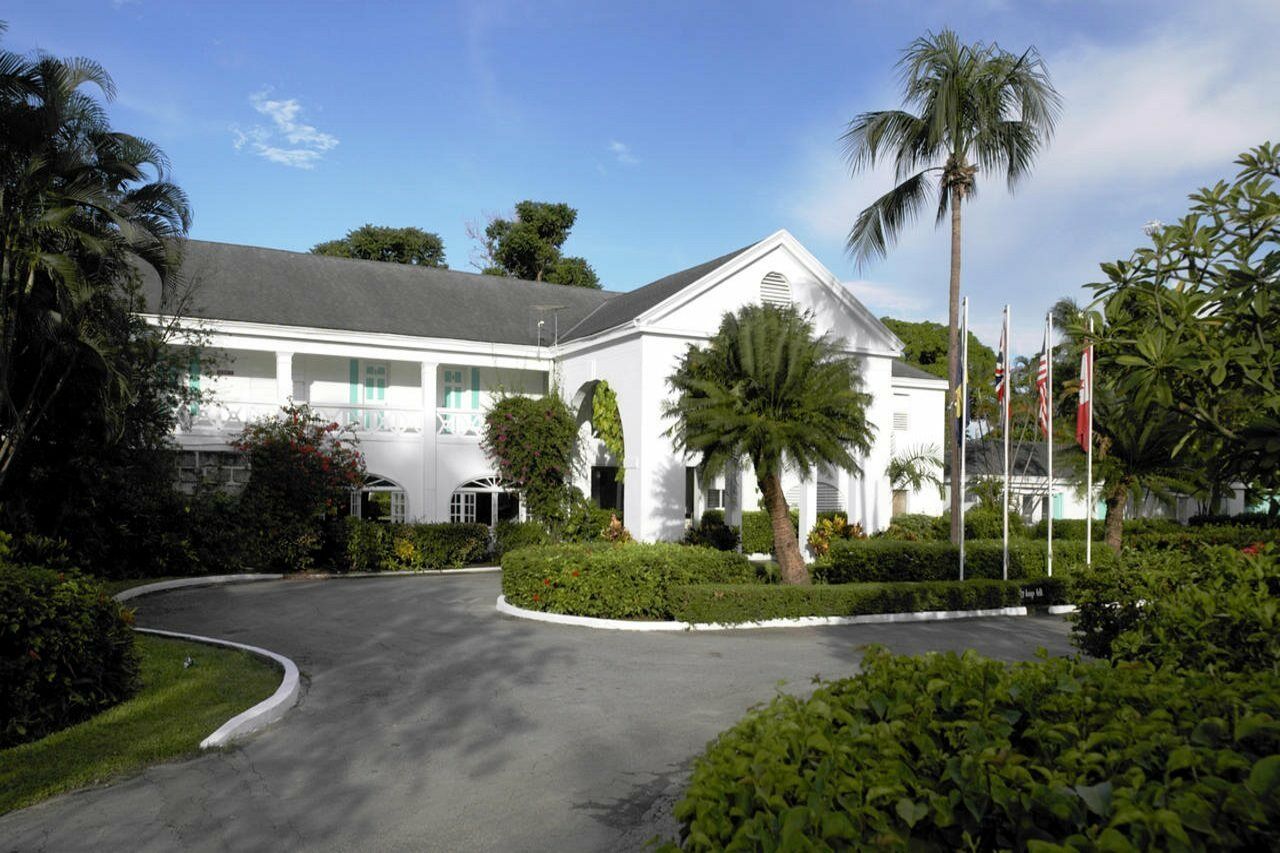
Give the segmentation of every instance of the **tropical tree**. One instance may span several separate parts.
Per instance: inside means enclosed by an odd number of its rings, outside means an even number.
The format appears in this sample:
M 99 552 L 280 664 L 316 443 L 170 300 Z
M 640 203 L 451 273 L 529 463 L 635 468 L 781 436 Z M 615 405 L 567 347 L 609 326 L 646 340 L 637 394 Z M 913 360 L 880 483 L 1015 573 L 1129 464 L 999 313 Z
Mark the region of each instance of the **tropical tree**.
M 719 330 L 704 347 L 690 345 L 668 382 L 676 398 L 664 406 L 664 415 L 674 422 L 667 433 L 678 451 L 697 456 L 702 474 L 712 476 L 745 459 L 750 459 L 771 521 L 775 550 L 784 583 L 808 584 L 809 576 L 790 517 L 781 477 L 785 466 L 810 477 L 821 464 L 860 472 L 856 456 L 870 450 L 874 428 L 865 418 L 871 395 L 863 393 L 857 362 L 829 337 L 815 334 L 812 318 L 791 308 L 750 305 L 723 317 Z
M 468 232 L 479 244 L 474 263 L 486 274 L 521 278 L 527 280 L 598 289 L 602 286 L 595 272 L 585 258 L 563 255 L 563 247 L 577 219 L 577 210 L 566 204 L 524 200 L 515 205 L 515 214 L 512 218 L 494 217 L 482 232 L 477 225 L 468 225 Z
M 907 492 L 918 492 L 928 485 L 933 485 L 938 489 L 940 496 L 943 492 L 943 480 L 941 475 L 943 468 L 943 459 L 936 445 L 923 445 L 905 449 L 891 457 L 886 470 L 894 495 L 894 515 L 905 511 L 905 506 L 899 508 L 899 493 L 905 498 Z
M 105 415 L 105 423 L 117 429 L 133 394 L 117 350 L 103 326 L 104 304 L 116 305 L 140 267 L 154 271 L 167 294 L 173 292 L 180 263 L 180 241 L 191 219 L 185 194 L 168 179 L 168 163 L 163 153 L 151 142 L 111 129 L 103 106 L 88 90 L 93 86 L 109 101 L 115 92 L 110 76 L 87 58 L 61 59 L 42 54 L 30 58 L 0 49 L 0 502 L 11 489 L 15 463 L 64 395 L 72 392 Z M 94 378 L 91 387 L 72 378 Z M 109 310 L 107 321 L 114 324 L 117 314 Z
M 1033 46 L 1018 56 L 990 43 L 964 44 L 952 30 L 917 38 L 904 52 L 898 65 L 903 85 L 903 108 L 866 112 L 854 117 L 841 139 L 852 172 L 873 168 L 883 161 L 893 162 L 896 185 L 859 214 L 849 235 L 846 247 L 860 264 L 885 255 L 907 225 L 929 206 L 935 208 L 937 225 L 950 216 L 951 235 L 948 376 L 952 392 L 959 386 L 959 324 L 962 206 L 976 194 L 979 172 L 1004 179 L 1011 191 L 1028 172 L 1052 133 L 1061 102 L 1042 59 Z M 957 430 L 948 430 L 947 448 L 952 464 L 951 482 L 960 482 Z M 962 512 L 959 490 L 953 488 L 951 502 L 952 536 L 960 536 Z
M 319 243 L 310 250 L 312 254 L 442 268 L 446 266 L 444 242 L 439 235 L 416 227 L 392 227 L 367 224 L 349 231 L 344 237 Z

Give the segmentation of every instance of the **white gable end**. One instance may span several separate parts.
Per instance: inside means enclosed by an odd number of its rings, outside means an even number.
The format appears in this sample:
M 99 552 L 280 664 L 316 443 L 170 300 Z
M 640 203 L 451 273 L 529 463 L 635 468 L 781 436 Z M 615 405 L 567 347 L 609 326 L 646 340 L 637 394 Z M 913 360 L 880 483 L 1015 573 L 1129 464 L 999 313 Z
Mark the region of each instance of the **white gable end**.
M 897 355 L 901 350 L 901 342 L 849 293 L 842 283 L 786 231 L 779 231 L 639 317 L 637 326 L 702 337 L 714 334 L 724 314 L 750 304 L 791 304 L 801 310 L 812 312 L 818 331 L 842 340 L 849 350 L 868 354 Z

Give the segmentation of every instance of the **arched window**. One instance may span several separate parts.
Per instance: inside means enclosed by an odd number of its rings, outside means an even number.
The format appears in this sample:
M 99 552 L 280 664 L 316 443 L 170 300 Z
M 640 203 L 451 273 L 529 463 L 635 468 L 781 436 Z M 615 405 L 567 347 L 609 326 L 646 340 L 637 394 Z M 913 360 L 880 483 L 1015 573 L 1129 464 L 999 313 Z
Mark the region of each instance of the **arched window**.
M 359 489 L 352 489 L 350 503 L 350 513 L 353 517 L 388 523 L 404 523 L 406 519 L 406 493 L 399 485 L 388 479 L 375 475 L 368 475 Z
M 761 282 L 760 289 L 762 303 L 766 305 L 773 305 L 779 307 L 789 307 L 792 303 L 792 297 L 789 282 L 785 276 L 777 272 L 770 272 L 764 276 Z
M 519 494 L 497 476 L 485 476 L 462 484 L 453 492 L 450 502 L 450 523 L 480 523 L 492 526 L 500 521 L 521 520 L 521 508 Z

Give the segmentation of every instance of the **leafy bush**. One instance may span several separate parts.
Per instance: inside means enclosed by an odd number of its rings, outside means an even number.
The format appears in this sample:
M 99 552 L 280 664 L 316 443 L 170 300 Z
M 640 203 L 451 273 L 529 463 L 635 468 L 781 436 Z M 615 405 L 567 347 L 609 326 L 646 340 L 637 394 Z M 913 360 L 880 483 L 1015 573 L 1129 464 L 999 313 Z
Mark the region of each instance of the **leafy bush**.
M 770 554 L 773 550 L 773 535 L 771 518 L 768 512 L 763 511 L 742 512 L 742 548 L 745 553 L 752 554 Z M 799 512 L 793 509 L 790 513 L 793 527 L 798 531 L 799 527 Z
M 98 582 L 74 572 L 60 573 L 42 568 L 11 565 L 0 552 L 0 748 L 35 739 L 81 721 L 133 694 L 138 688 L 139 659 L 134 644 L 131 613 L 110 598 Z
M 1174 533 L 1183 532 L 1187 529 L 1174 519 L 1162 518 L 1138 518 L 1125 520 L 1123 524 L 1123 534 L 1127 536 L 1149 533 Z M 1086 519 L 1053 519 L 1053 532 L 1055 540 L 1059 539 L 1084 540 L 1087 524 Z M 1047 537 L 1048 520 L 1042 519 L 1031 528 L 1031 537 L 1043 540 Z M 1092 526 L 1092 538 L 1096 541 L 1103 540 L 1105 533 L 1105 523 L 1103 519 L 1094 519 Z
M 551 544 L 551 537 L 540 523 L 532 521 L 521 522 L 513 521 L 501 521 L 496 524 L 494 530 L 494 556 L 499 559 L 505 554 L 520 548 Z
M 511 604 L 528 609 L 594 617 L 628 619 L 672 619 L 670 593 L 673 586 L 706 583 L 749 583 L 755 579 L 755 571 L 741 554 L 700 547 L 690 547 L 668 543 L 629 545 L 561 545 L 525 548 L 502 556 L 502 591 Z
M 1073 616 L 1073 641 L 1088 654 L 1122 660 L 1138 660 L 1161 666 L 1230 671 L 1275 670 L 1280 660 L 1280 555 L 1273 544 L 1252 555 L 1224 547 L 1207 549 L 1195 557 L 1152 554 L 1127 555 L 1120 564 L 1079 573 L 1072 583 L 1078 610 Z
M 1214 514 L 1201 514 L 1193 516 L 1188 520 L 1188 525 L 1194 527 L 1209 525 L 1217 526 L 1222 525 L 1234 525 L 1252 527 L 1271 527 L 1280 522 L 1280 518 L 1272 517 L 1266 512 L 1246 512 L 1234 515 Z
M 959 575 L 959 547 L 948 542 L 871 539 L 834 542 L 830 554 L 813 565 L 814 579 L 833 584 L 866 582 L 956 580 Z M 1003 548 L 1000 540 L 977 540 L 966 542 L 966 578 L 1000 579 L 1003 572 Z M 1009 557 L 1009 578 L 1035 578 L 1046 574 L 1045 543 L 1024 540 L 1010 540 Z M 1084 542 L 1054 542 L 1054 572 L 1066 572 L 1084 563 Z M 1105 549 L 1095 549 L 1094 561 L 1110 559 Z
M 873 534 L 873 538 L 881 538 L 905 541 L 946 541 L 949 527 L 943 517 L 920 514 L 901 514 L 893 517 L 889 526 L 883 531 Z
M 850 523 L 842 513 L 835 513 L 825 517 L 818 518 L 814 528 L 808 535 L 807 544 L 810 552 L 819 557 L 827 555 L 833 542 L 866 539 L 866 535 L 859 523 Z
M 550 394 L 540 398 L 513 396 L 498 400 L 486 414 L 481 446 L 504 480 L 520 490 L 531 517 L 541 522 L 550 530 L 560 533 L 574 506 L 572 482 L 577 443 L 577 426 L 572 413 L 558 395 Z
M 1274 672 L 1243 676 L 1161 670 L 1145 665 L 1054 659 L 1009 667 L 971 653 L 899 658 L 873 649 L 854 678 L 821 684 L 807 700 L 784 694 L 719 736 L 696 763 L 685 798 L 675 808 L 683 849 L 900 849 L 968 850 L 1169 849 L 1260 850 L 1280 848 L 1280 696 L 1280 675 Z
M 1022 605 L 1025 601 L 1022 585 L 1016 582 L 978 580 L 970 582 L 944 581 L 917 583 L 818 585 L 813 586 L 725 584 L 677 586 L 672 591 L 672 610 L 676 619 L 696 623 L 732 623 L 816 616 L 850 616 L 870 614 L 985 609 Z
M 552 540 L 557 539 L 566 542 L 595 542 L 603 540 L 614 516 L 614 510 L 601 508 L 585 497 L 575 486 L 570 489 L 569 505 L 563 522 L 558 529 L 558 536 L 552 536 Z
M 486 525 L 470 523 L 398 524 L 390 525 L 375 521 L 347 518 L 346 523 L 346 569 L 359 572 L 435 570 L 457 568 L 485 559 L 489 552 L 489 530 Z
M 1175 531 L 1142 533 L 1124 536 L 1123 547 L 1128 550 L 1197 552 L 1204 547 L 1220 545 L 1242 548 L 1260 542 L 1280 542 L 1280 529 L 1272 529 L 1232 525 L 1206 525 L 1193 528 L 1181 528 Z
M 703 514 L 699 525 L 688 529 L 683 540 L 684 544 L 694 546 L 711 548 L 722 551 L 736 551 L 739 544 L 739 529 L 725 523 L 723 510 L 707 510 Z

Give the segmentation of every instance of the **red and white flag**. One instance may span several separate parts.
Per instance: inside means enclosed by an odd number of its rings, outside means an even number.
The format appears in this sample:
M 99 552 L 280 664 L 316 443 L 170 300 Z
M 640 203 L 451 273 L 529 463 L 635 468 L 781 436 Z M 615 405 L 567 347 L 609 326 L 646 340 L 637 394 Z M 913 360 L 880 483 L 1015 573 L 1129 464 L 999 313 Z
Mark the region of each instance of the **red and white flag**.
M 1050 438 L 1049 411 L 1051 404 L 1051 390 L 1048 386 L 1050 347 L 1049 329 L 1046 325 L 1044 345 L 1040 356 L 1036 379 L 1036 385 L 1038 393 L 1038 422 L 1041 432 L 1046 438 Z
M 1005 326 L 1002 324 L 1000 344 L 996 364 L 994 382 L 997 402 L 1003 405 L 1005 401 L 1007 382 L 1008 349 Z
M 1091 342 L 1085 349 L 1081 356 L 1080 383 L 1077 412 L 1076 439 L 1082 450 L 1088 451 L 1091 439 L 1090 431 L 1092 419 L 1091 415 L 1093 391 L 1093 347 Z

